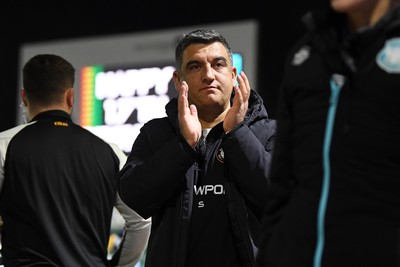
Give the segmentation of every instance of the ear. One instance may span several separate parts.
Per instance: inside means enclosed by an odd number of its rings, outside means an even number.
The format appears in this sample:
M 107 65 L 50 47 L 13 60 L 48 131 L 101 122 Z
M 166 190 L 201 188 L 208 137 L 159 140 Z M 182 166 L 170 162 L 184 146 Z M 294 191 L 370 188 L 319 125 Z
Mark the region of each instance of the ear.
M 21 99 L 22 102 L 24 106 L 28 107 L 28 103 L 26 95 L 26 93 L 25 89 L 22 89 L 20 93 Z
M 66 96 L 66 101 L 69 109 L 72 111 L 73 103 L 74 105 L 74 90 L 73 88 L 69 88 L 67 91 Z
M 182 78 L 180 76 L 179 72 L 175 70 L 173 73 L 173 79 L 175 86 L 176 91 L 179 91 L 180 85 L 181 87 Z
M 237 68 L 233 66 L 232 69 L 232 74 L 233 84 L 236 85 L 238 84 L 237 79 Z

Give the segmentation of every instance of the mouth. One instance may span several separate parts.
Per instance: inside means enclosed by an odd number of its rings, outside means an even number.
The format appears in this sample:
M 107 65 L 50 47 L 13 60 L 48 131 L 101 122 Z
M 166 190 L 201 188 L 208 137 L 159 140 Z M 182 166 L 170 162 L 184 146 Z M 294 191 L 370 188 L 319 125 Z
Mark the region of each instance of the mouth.
M 218 90 L 218 88 L 213 86 L 206 86 L 208 87 L 203 87 L 201 90 L 207 91 L 212 90 Z

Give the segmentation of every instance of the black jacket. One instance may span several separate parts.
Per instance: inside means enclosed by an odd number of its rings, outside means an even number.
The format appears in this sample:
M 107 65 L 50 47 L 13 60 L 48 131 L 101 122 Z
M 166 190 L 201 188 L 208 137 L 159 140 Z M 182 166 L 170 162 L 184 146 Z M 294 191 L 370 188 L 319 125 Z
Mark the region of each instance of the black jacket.
M 117 173 L 121 162 L 111 146 L 87 130 L 73 123 L 69 114 L 59 110 L 41 112 L 29 124 L 21 125 L 0 134 L 1 160 L 5 159 L 4 166 L 4 184 L 0 185 L 0 210 L 4 223 L 2 231 L 2 252 L 5 266 L 109 266 L 107 259 L 107 246 L 109 238 L 112 212 L 116 199 L 118 183 Z
M 400 266 L 400 193 L 400 8 L 395 8 L 374 26 L 351 34 L 346 33 L 342 16 L 330 10 L 326 14 L 310 13 L 305 17 L 309 30 L 288 56 L 278 110 L 278 128 L 271 170 L 271 185 L 269 191 L 269 204 L 266 215 L 266 233 L 265 244 L 260 257 L 260 265 L 268 267 L 353 266 Z
M 167 117 L 151 120 L 143 126 L 139 135 L 133 145 L 132 151 L 121 173 L 120 196 L 127 204 L 145 218 L 152 216 L 152 228 L 146 256 L 146 267 L 172 266 L 177 267 L 186 266 L 188 244 L 189 240 L 188 232 L 190 228 L 194 185 L 202 177 L 216 177 L 222 174 L 225 178 L 224 188 L 226 192 L 226 210 L 230 213 L 231 223 L 232 231 L 240 252 L 241 266 L 254 266 L 254 250 L 247 223 L 249 217 L 252 232 L 256 231 L 265 206 L 265 195 L 268 184 L 268 175 L 275 129 L 275 122 L 269 119 L 261 98 L 256 92 L 252 90 L 249 102 L 249 110 L 243 123 L 227 134 L 223 132 L 222 123 L 214 127 L 207 136 L 206 149 L 199 149 L 204 152 L 197 152 L 190 147 L 180 134 L 177 116 L 177 98 L 172 99 L 166 106 Z M 209 223 L 217 224 L 221 222 L 216 221 Z

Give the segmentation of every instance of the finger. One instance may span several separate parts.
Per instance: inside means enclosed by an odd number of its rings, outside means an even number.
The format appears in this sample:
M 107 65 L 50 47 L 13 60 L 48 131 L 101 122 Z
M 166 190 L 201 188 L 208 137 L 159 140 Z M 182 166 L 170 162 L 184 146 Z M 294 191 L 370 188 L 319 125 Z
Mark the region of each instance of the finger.
M 235 93 L 233 100 L 233 105 L 237 107 L 239 107 L 243 101 L 243 94 L 242 90 L 239 86 L 235 85 L 234 87 Z
M 241 87 L 247 91 L 250 91 L 250 85 L 247 77 L 243 71 L 239 74 L 238 78 L 240 87 Z
M 248 98 L 250 93 L 251 88 L 247 77 L 244 73 L 243 71 L 239 74 L 238 78 L 239 86 L 244 98 Z
M 188 111 L 185 110 L 188 108 L 188 100 L 187 98 L 188 86 L 186 82 L 182 82 L 182 83 L 179 89 L 178 106 L 178 110 L 184 114 Z
M 197 119 L 198 117 L 197 107 L 195 105 L 191 104 L 189 107 L 190 109 L 190 113 L 191 115 L 196 117 Z

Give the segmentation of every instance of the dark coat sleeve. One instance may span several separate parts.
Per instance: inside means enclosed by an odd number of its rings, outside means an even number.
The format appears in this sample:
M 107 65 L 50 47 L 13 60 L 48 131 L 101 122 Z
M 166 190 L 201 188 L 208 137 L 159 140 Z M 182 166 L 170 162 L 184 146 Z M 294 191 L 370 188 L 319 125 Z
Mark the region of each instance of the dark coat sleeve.
M 169 124 L 168 120 L 166 118 L 151 120 L 143 126 L 133 145 L 132 150 L 123 169 L 119 172 L 120 178 L 120 182 L 119 193 L 122 200 L 144 218 L 150 217 L 158 211 L 162 207 L 172 200 L 174 194 L 178 195 L 181 191 L 181 187 L 184 186 L 184 180 L 185 174 L 191 165 L 195 162 L 197 154 L 173 129 Z

